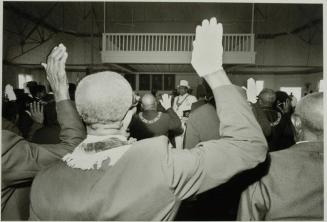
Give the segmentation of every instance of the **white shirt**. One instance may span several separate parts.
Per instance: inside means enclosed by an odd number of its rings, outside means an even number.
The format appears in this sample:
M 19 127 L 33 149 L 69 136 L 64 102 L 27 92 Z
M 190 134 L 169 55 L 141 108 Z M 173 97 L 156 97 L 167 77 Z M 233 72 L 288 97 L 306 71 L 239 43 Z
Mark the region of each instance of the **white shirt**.
M 176 97 L 175 96 L 173 107 L 173 109 L 177 114 L 181 119 L 183 116 L 183 111 L 191 110 L 191 107 L 193 103 L 197 101 L 196 97 L 187 93 L 182 96 L 181 95 Z

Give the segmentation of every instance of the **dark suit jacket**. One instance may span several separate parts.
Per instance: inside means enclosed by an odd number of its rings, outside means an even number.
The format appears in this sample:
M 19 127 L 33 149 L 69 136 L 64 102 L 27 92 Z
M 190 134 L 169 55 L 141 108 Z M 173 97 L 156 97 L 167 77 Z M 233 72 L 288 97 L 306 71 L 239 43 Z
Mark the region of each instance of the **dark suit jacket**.
M 24 193 L 25 200 L 21 200 L 21 196 L 16 192 L 22 192 L 17 190 L 22 187 L 27 188 L 32 181 L 34 177 L 38 172 L 74 149 L 85 137 L 85 129 L 80 119 L 75 107 L 70 101 L 62 101 L 57 103 L 58 119 L 62 127 L 60 135 L 61 143 L 56 145 L 39 145 L 27 142 L 25 139 L 9 131 L 5 130 L 2 131 L 2 177 L 1 220 L 19 220 L 26 219 L 26 212 L 21 212 L 29 207 L 22 206 L 22 201 L 27 204 L 26 198 L 29 196 Z
M 164 136 L 141 140 L 132 145 L 113 166 L 103 165 L 100 170 L 85 170 L 70 168 L 62 162 L 55 164 L 38 174 L 33 183 L 31 195 L 31 206 L 30 210 L 32 220 L 172 220 L 175 215 L 181 201 L 195 194 L 204 192 L 227 181 L 234 175 L 244 170 L 254 167 L 265 159 L 267 151 L 267 144 L 260 128 L 248 104 L 233 86 L 222 86 L 213 90 L 217 100 L 217 112 L 220 118 L 221 139 L 205 142 L 190 150 L 180 150 L 168 148 L 168 139 Z
M 136 114 L 133 118 L 129 126 L 130 130 L 130 136 L 139 140 L 163 135 L 168 136 L 169 130 L 175 134 L 179 134 L 183 132 L 180 119 L 179 118 L 172 108 L 171 108 L 166 111 L 166 113 L 162 112 L 160 119 L 153 123 L 144 123 L 139 116 L 141 114 Z M 148 110 L 141 113 L 142 116 L 147 120 L 153 120 L 158 116 L 158 112 L 153 110 Z
M 208 103 L 198 107 L 192 111 L 186 123 L 186 129 L 183 142 L 183 147 L 187 149 L 191 149 L 201 142 L 220 138 L 219 133 L 219 119 L 216 113 L 216 110 L 214 106 Z M 192 107 L 194 103 L 193 102 Z
M 323 150 L 323 142 L 303 142 L 292 146 L 292 147 L 281 151 L 271 152 L 271 165 L 268 174 L 259 181 L 251 185 L 242 195 L 239 208 L 238 219 L 247 221 L 252 220 L 323 220 L 324 205 L 323 204 L 324 197 Z

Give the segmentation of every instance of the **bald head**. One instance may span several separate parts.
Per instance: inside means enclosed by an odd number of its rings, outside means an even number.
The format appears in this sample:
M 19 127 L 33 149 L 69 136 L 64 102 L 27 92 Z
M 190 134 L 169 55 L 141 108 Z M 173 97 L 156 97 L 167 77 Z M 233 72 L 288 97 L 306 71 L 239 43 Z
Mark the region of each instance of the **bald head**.
M 141 102 L 142 104 L 143 109 L 146 110 L 156 110 L 157 106 L 156 98 L 151 94 L 145 94 L 142 98 Z
M 276 95 L 275 91 L 271 89 L 266 88 L 264 89 L 260 92 L 258 96 L 259 100 L 259 104 L 262 106 L 267 106 L 272 107 L 274 103 L 276 100 Z
M 296 107 L 294 115 L 299 117 L 301 121 L 302 128 L 303 130 L 307 130 L 317 135 L 323 133 L 324 120 L 323 113 L 323 94 L 324 93 L 320 92 L 318 93 L 314 93 L 304 97 L 300 100 Z
M 106 124 L 121 121 L 132 104 L 132 88 L 124 77 L 117 73 L 108 71 L 106 72 L 101 72 L 86 76 L 79 83 L 76 90 L 75 97 L 76 106 L 79 113 L 87 125 L 96 124 Z

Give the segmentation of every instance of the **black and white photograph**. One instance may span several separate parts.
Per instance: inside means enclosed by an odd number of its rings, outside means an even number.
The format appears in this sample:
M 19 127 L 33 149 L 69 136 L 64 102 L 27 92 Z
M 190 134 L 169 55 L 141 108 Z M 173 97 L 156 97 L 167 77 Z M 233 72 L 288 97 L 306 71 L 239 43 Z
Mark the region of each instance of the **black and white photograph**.
M 69 1 L 1 1 L 2 97 L 1 146 L 1 221 L 8 221 L 274 221 L 324 221 L 324 122 L 324 106 L 326 83 L 326 40 L 327 4 L 324 0 L 260 1 L 253 0 L 195 1 Z

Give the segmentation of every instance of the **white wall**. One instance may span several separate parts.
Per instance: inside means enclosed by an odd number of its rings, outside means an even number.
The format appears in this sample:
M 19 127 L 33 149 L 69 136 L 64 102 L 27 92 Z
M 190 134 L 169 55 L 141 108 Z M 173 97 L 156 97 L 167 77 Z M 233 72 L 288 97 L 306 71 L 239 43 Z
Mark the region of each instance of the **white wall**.
M 313 74 L 300 74 L 294 75 L 296 74 L 288 75 L 273 75 L 275 74 L 267 75 L 251 75 L 237 74 L 233 74 L 229 75 L 232 82 L 237 85 L 242 86 L 246 86 L 246 83 L 247 79 L 252 77 L 256 80 L 264 80 L 264 88 L 270 88 L 274 90 L 280 90 L 280 87 L 301 87 L 302 89 L 302 97 L 306 90 L 306 84 L 310 82 L 310 86 L 309 90 L 318 91 L 318 89 L 319 81 L 323 78 L 323 74 L 321 73 L 317 73 Z

